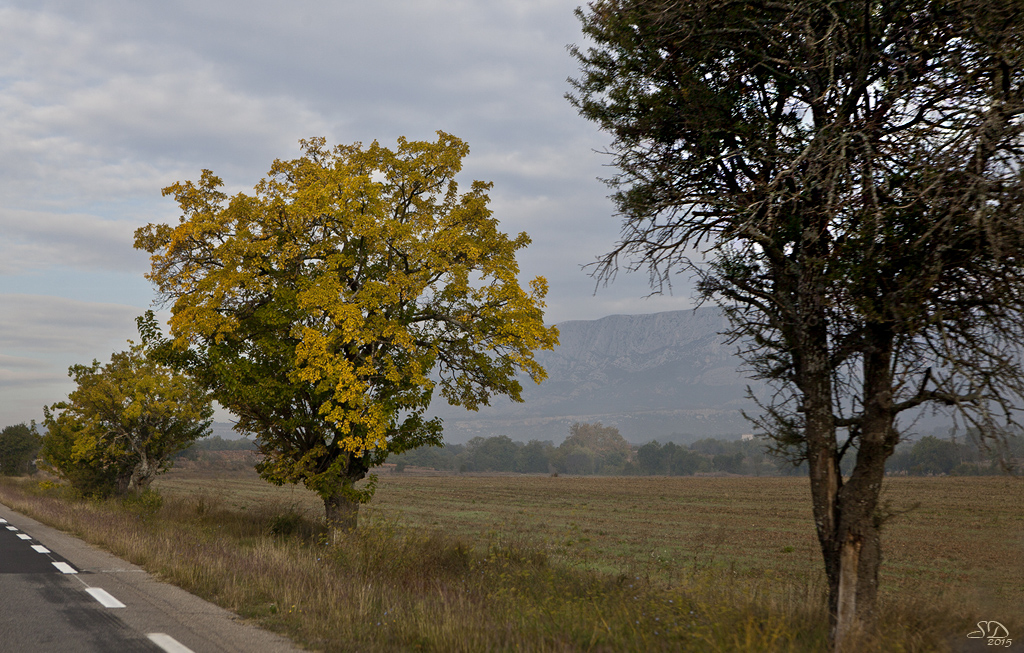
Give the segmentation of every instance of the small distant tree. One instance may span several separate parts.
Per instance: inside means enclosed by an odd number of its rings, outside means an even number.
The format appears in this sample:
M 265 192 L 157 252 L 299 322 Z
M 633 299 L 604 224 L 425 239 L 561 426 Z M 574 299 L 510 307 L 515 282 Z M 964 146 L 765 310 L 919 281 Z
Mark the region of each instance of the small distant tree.
M 693 442 L 690 446 L 690 450 L 699 453 L 711 456 L 722 454 L 731 453 L 730 442 L 726 440 L 713 438 L 705 438 Z
M 453 470 L 458 469 L 457 458 L 464 451 L 464 445 L 448 445 L 440 448 L 430 447 L 423 447 L 407 451 L 388 458 L 395 463 L 402 462 L 407 466 L 413 466 L 429 468 L 440 470 Z
M 671 475 L 692 475 L 701 469 L 706 463 L 705 459 L 697 453 L 670 442 L 663 447 L 664 454 L 668 461 L 668 473 Z
M 532 440 L 517 450 L 516 455 L 515 470 L 521 473 L 548 473 L 551 468 L 551 458 L 554 448 L 551 442 Z
M 468 466 L 474 471 L 514 471 L 517 450 L 523 445 L 515 442 L 505 434 L 488 438 L 474 437 L 466 445 L 466 453 Z
M 567 471 L 571 473 L 592 473 L 596 472 L 611 473 L 619 472 L 630 458 L 632 452 L 629 444 L 622 436 L 617 428 L 612 426 L 605 426 L 599 422 L 594 423 L 575 423 L 569 428 L 570 434 L 558 448 L 563 452 Z M 593 471 L 572 471 L 589 469 Z M 570 466 L 570 456 L 573 461 Z
M 63 478 L 87 495 L 121 495 L 146 489 L 157 475 L 170 467 L 173 456 L 209 432 L 213 413 L 210 398 L 202 387 L 192 379 L 150 359 L 141 345 L 133 345 L 126 351 L 113 354 L 108 364 L 73 365 L 68 372 L 78 386 L 66 400 L 44 408 L 46 434 L 43 439 L 42 457 L 47 468 Z
M 442 421 L 424 416 L 436 391 L 452 404 L 475 410 L 496 395 L 521 401 L 520 371 L 537 383 L 545 376 L 532 351 L 557 344 L 557 329 L 542 323 L 546 281 L 538 276 L 521 288 L 516 253 L 531 242 L 525 232 L 511 238 L 502 232 L 488 205 L 490 184 L 476 181 L 462 194 L 455 179 L 470 148 L 458 138 L 439 131 L 436 143 L 400 140 L 395 151 L 376 144 L 327 147 L 324 138 L 302 141 L 302 157 L 275 161 L 252 195 L 241 193 L 229 199 L 220 189 L 223 182 L 207 169 L 198 182 L 175 183 L 163 192 L 174 196 L 183 212 L 178 225 L 152 224 L 136 231 L 136 246 L 152 254 L 150 278 L 171 308 L 171 342 L 160 349 L 211 389 L 219 403 L 239 417 L 236 429 L 254 435 L 264 457 L 256 469 L 271 483 L 302 483 L 322 498 L 329 527 L 343 531 L 357 526 L 359 504 L 371 498 L 374 484 L 355 485 L 391 454 L 442 442 Z
M 738 474 L 742 473 L 743 469 L 744 455 L 739 452 L 731 454 L 720 454 L 713 456 L 712 463 L 715 470 L 728 473 Z
M 940 439 L 934 436 L 925 436 L 915 443 L 910 452 L 912 463 L 911 471 L 915 473 L 930 474 L 948 474 L 961 462 L 959 449 L 953 441 Z
M 33 462 L 41 446 L 41 439 L 36 430 L 34 423 L 30 426 L 23 423 L 5 427 L 0 434 L 0 474 L 8 476 L 26 474 L 34 471 Z
M 575 475 L 590 475 L 595 473 L 598 469 L 598 459 L 594 452 L 589 448 L 585 446 L 577 446 L 566 449 L 563 460 L 563 472 Z
M 656 440 L 640 446 L 635 455 L 635 461 L 638 468 L 641 473 L 647 475 L 660 475 L 668 473 L 668 461 L 664 449 Z

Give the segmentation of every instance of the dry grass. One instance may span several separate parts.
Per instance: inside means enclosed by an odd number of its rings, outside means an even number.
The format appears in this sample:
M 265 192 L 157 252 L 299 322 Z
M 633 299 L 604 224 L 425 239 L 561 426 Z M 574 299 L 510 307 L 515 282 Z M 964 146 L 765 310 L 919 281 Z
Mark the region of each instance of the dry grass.
M 578 650 L 815 651 L 824 649 L 823 584 L 804 480 L 769 478 L 600 478 L 520 476 L 442 476 L 399 474 L 382 476 L 375 502 L 363 512 L 361 530 L 332 545 L 324 545 L 317 521 L 323 506 L 304 490 L 269 486 L 250 473 L 177 470 L 157 482 L 165 498 L 162 506 L 70 503 L 17 485 L 0 485 L 2 502 L 103 546 L 192 591 L 318 650 L 512 650 L 573 651 Z M 892 480 L 885 491 L 896 509 L 920 502 L 918 509 L 896 517 L 886 526 L 881 635 L 863 650 L 934 651 L 962 640 L 977 619 L 997 619 L 1020 633 L 1024 600 L 1024 520 L 1020 482 L 998 478 Z

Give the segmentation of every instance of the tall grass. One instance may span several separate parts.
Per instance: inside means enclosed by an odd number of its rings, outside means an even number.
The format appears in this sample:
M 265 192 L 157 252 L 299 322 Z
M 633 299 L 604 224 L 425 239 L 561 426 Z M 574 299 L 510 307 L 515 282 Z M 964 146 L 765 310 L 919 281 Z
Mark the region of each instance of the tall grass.
M 0 501 L 12 508 L 110 550 L 162 578 L 318 651 L 825 651 L 827 637 L 823 582 L 816 576 L 800 582 L 713 564 L 693 564 L 672 583 L 665 583 L 654 569 L 638 563 L 622 574 L 602 574 L 553 556 L 546 545 L 525 535 L 492 532 L 474 540 L 371 516 L 358 530 L 329 542 L 321 525 L 294 505 L 269 503 L 245 510 L 229 509 L 218 496 L 207 493 L 161 498 L 153 493 L 131 502 L 81 500 L 34 482 L 0 480 Z M 973 617 L 952 604 L 883 603 L 880 635 L 859 645 L 858 651 L 943 651 L 952 636 L 968 632 Z

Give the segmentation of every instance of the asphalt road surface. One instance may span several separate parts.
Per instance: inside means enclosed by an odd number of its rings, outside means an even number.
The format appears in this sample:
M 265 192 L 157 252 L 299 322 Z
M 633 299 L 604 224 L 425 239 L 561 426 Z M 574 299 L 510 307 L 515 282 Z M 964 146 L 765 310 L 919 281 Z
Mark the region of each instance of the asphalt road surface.
M 114 652 L 193 653 L 290 652 L 300 650 L 287 640 L 242 621 L 239 617 L 169 584 L 158 582 L 138 567 L 0 505 L 0 652 L 23 653 L 105 653 Z

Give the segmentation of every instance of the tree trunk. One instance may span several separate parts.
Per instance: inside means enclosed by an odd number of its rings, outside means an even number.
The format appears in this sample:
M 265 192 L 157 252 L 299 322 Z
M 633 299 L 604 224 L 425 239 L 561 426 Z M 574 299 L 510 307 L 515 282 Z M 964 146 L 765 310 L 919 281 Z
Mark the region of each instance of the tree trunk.
M 840 474 L 831 393 L 831 375 L 827 359 L 827 349 L 822 348 L 816 351 L 808 351 L 801 358 L 804 369 L 802 390 L 805 418 L 805 434 L 807 445 L 808 470 L 812 497 L 812 510 L 829 586 L 830 641 L 835 642 L 840 577 L 843 566 L 837 532 L 843 510 L 839 495 L 844 483 Z
M 872 331 L 873 347 L 865 354 L 863 386 L 863 411 L 859 426 L 860 434 L 855 466 L 849 480 L 840 483 L 836 494 L 834 531 L 822 543 L 829 583 L 830 634 L 835 651 L 855 651 L 860 637 L 873 631 L 876 623 L 876 604 L 881 553 L 880 522 L 877 511 L 884 474 L 885 462 L 896 444 L 895 413 L 893 408 L 891 362 L 892 340 L 887 329 L 880 327 Z
M 347 481 L 332 495 L 324 497 L 324 503 L 327 526 L 333 537 L 341 533 L 354 531 L 357 527 L 358 522 L 359 502 L 353 499 L 350 491 L 352 483 Z
M 860 635 L 870 633 L 875 627 L 875 609 L 878 586 L 878 574 L 881 561 L 881 544 L 879 524 L 875 514 L 881 487 L 881 477 L 884 472 L 884 456 L 876 468 L 873 460 L 867 466 L 858 452 L 858 462 L 853 475 L 840 489 L 837 505 L 838 522 L 836 531 L 823 550 L 827 560 L 826 568 L 834 570 L 829 576 L 829 605 L 831 636 L 835 651 L 854 651 Z
M 116 477 L 114 491 L 116 497 L 123 497 L 127 494 L 131 484 L 132 472 L 129 470 L 122 469 Z
M 126 490 L 137 494 L 142 492 L 148 488 L 156 474 L 158 466 L 146 455 L 143 453 L 134 467 Z
M 879 567 L 881 562 L 879 529 L 873 518 L 873 507 L 877 502 L 877 493 L 850 490 L 848 483 L 841 493 L 844 500 L 840 501 L 840 526 L 825 555 L 832 558 L 832 566 L 836 572 L 829 577 L 829 590 L 830 634 L 835 651 L 856 651 L 859 637 L 874 630 Z M 872 511 L 865 515 L 860 506 L 872 506 Z M 851 503 L 859 504 L 854 508 Z

